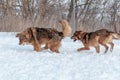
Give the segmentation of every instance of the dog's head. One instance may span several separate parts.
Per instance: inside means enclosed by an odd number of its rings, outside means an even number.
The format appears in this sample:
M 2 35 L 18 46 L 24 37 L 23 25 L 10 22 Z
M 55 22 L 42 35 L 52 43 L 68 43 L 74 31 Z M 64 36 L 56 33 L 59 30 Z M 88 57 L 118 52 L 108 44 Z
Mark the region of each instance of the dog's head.
M 83 34 L 86 32 L 80 31 L 76 31 L 71 38 L 72 39 L 75 41 L 77 40 L 81 40 L 83 36 Z
M 32 38 L 32 33 L 30 29 L 31 28 L 27 28 L 25 31 L 18 33 L 17 33 L 16 37 L 20 38 L 19 39 L 19 45 L 23 44 L 27 44 L 31 42 L 30 41 Z

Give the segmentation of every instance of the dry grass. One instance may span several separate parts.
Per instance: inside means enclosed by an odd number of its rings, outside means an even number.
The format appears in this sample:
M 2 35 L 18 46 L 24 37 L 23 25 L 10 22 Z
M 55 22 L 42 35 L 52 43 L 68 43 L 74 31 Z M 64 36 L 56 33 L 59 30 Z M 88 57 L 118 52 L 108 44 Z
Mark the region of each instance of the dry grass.
M 11 32 L 23 30 L 25 28 L 26 28 L 31 25 L 31 21 L 29 20 L 25 20 L 20 17 L 16 16 L 5 16 L 7 17 L 2 17 L 4 18 L 0 19 L 0 31 L 5 32 Z
M 32 19 L 28 18 L 27 19 L 23 18 L 20 16 L 5 16 L 7 17 L 0 18 L 0 31 L 3 32 L 18 32 L 23 30 L 29 27 L 35 26 L 38 27 L 50 28 L 54 28 L 58 30 L 59 31 L 60 31 L 63 29 L 59 26 L 61 26 L 57 20 L 58 19 L 54 19 L 54 15 L 53 18 L 48 19 L 48 18 L 43 19 L 45 20 L 40 19 L 40 18 L 33 22 Z M 81 22 L 79 23 L 78 21 L 77 25 L 76 30 L 81 30 L 89 32 L 98 30 L 99 29 L 100 29 L 104 28 L 112 31 L 116 31 L 114 29 L 114 26 L 109 24 L 105 25 L 104 25 L 97 23 L 96 23 L 92 21 L 88 21 L 85 23 Z M 117 27 L 117 32 L 120 33 L 120 26 L 119 28 L 120 24 L 118 23 L 115 25 L 119 27 Z M 70 24 L 72 25 L 72 22 Z M 72 26 L 71 27 L 73 28 Z
M 33 22 L 32 19 L 28 18 L 27 19 L 23 18 L 20 16 L 7 16 L 0 19 L 0 31 L 3 32 L 16 32 L 21 31 L 29 27 L 35 26 L 38 27 L 51 28 L 55 28 L 59 30 L 63 29 L 59 26 L 61 26 L 58 22 L 57 20 L 49 19 L 51 20 L 45 19 L 43 20 L 39 19 Z

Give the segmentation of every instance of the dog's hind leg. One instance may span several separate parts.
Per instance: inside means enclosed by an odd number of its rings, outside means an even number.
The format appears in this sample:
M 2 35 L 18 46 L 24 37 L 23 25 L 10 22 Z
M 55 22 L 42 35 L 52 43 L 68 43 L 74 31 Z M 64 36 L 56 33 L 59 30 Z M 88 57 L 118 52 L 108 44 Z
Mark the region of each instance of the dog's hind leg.
M 103 43 L 99 43 L 105 47 L 105 52 L 103 53 L 106 53 L 107 52 L 109 47 L 105 44 Z
M 110 51 L 112 52 L 113 51 L 114 43 L 110 42 L 109 43 L 111 46 Z

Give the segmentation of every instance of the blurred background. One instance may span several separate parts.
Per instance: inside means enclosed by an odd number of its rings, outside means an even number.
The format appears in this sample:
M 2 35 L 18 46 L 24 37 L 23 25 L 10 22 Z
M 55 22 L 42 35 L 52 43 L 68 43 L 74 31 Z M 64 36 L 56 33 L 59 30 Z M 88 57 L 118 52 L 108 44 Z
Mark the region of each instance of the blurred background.
M 60 30 L 61 30 L 61 26 L 58 21 L 58 20 L 63 19 L 63 18 L 68 20 L 72 28 L 74 28 L 72 25 L 73 23 L 73 4 L 73 0 L 0 0 L 0 31 L 3 32 L 15 32 L 23 30 L 28 27 L 36 26 L 37 27 L 54 28 Z M 120 33 L 120 0 L 75 0 L 75 31 L 76 30 L 92 31 L 93 31 L 104 28 L 108 29 L 115 32 Z

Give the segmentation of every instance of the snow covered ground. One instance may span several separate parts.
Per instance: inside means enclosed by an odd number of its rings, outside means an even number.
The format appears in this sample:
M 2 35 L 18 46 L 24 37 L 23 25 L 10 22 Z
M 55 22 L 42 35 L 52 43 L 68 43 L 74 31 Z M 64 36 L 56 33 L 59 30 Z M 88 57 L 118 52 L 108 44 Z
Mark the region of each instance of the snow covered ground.
M 23 46 L 18 45 L 18 38 L 15 37 L 15 33 L 2 33 L 1 31 L 0 36 L 0 80 L 120 80 L 120 40 L 114 40 L 115 46 L 113 50 L 113 52 L 108 51 L 108 53 L 104 54 L 103 53 L 105 49 L 101 45 L 101 53 L 99 54 L 95 53 L 95 49 L 93 48 L 89 51 L 76 52 L 77 48 L 82 47 L 82 43 L 80 41 L 74 42 L 69 38 L 69 37 L 62 40 L 62 45 L 60 49 L 61 54 L 52 53 L 52 52 L 48 50 L 40 51 L 42 52 L 37 52 L 33 51 L 33 49 L 31 45 L 27 45 Z

